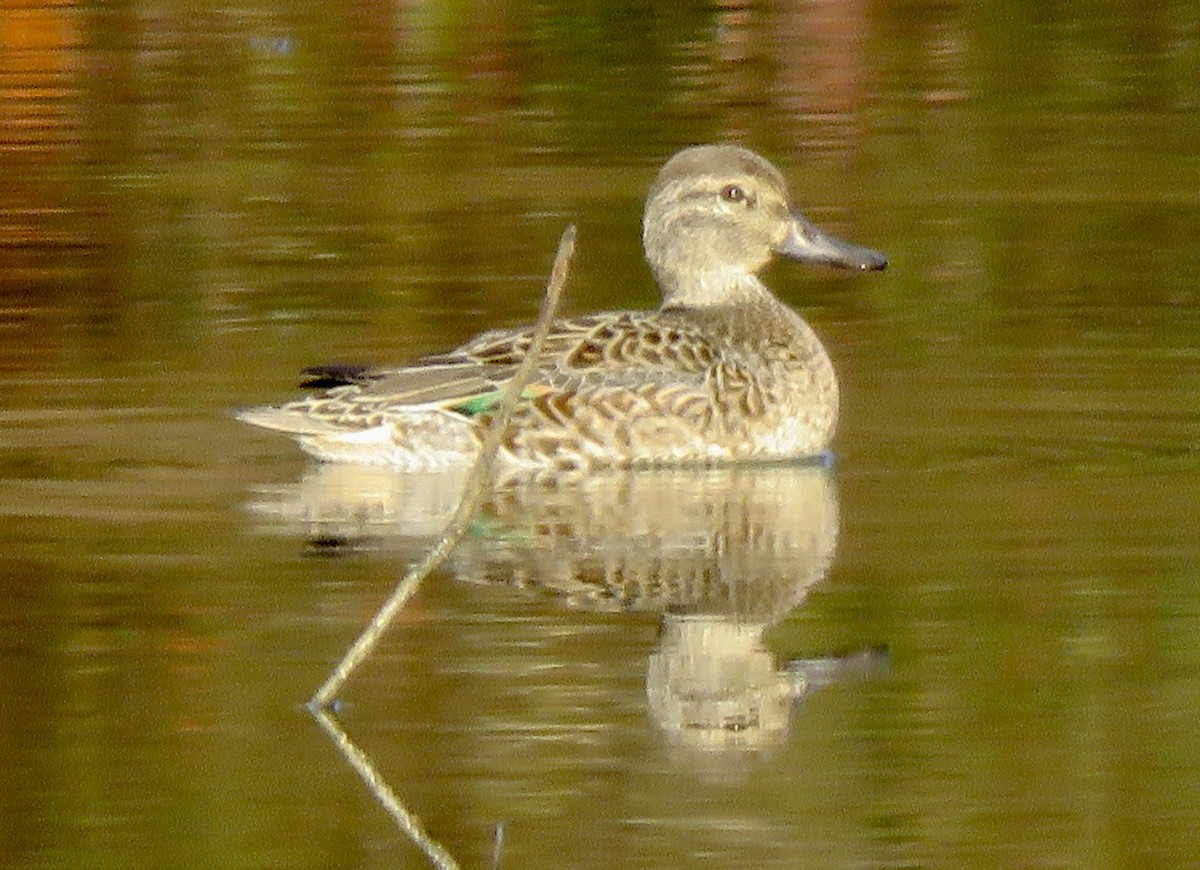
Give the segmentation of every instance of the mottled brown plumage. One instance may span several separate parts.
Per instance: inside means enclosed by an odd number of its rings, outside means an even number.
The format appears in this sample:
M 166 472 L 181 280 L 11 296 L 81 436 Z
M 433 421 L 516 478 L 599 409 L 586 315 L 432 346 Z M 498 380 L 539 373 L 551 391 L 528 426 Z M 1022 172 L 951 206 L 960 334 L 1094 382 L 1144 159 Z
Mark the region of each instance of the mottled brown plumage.
M 882 255 L 824 235 L 794 211 L 783 176 L 753 152 L 734 146 L 701 146 L 678 153 L 663 167 L 649 191 L 643 225 L 645 253 L 663 294 L 662 308 L 647 312 L 607 312 L 556 322 L 544 346 L 539 365 L 502 446 L 499 457 L 505 469 L 560 470 L 599 466 L 793 458 L 827 450 L 837 420 L 838 390 L 832 364 L 812 329 L 763 285 L 756 275 L 775 255 L 846 268 L 877 270 L 887 265 Z M 292 434 L 306 451 L 321 459 L 429 469 L 472 461 L 496 401 L 530 346 L 531 329 L 486 332 L 453 351 L 390 370 L 314 369 L 308 382 L 323 392 L 274 408 L 249 409 L 238 416 L 246 422 Z

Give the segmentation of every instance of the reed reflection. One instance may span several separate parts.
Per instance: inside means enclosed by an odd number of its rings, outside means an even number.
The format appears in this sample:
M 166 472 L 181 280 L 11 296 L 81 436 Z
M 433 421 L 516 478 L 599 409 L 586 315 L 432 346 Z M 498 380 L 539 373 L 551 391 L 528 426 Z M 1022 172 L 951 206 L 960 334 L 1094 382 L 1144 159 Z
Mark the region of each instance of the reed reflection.
M 802 603 L 810 589 L 825 577 L 836 550 L 839 523 L 836 490 L 827 469 L 813 465 L 763 465 L 639 470 L 601 474 L 566 484 L 507 482 L 491 495 L 477 517 L 475 532 L 459 546 L 449 565 L 456 578 L 473 583 L 504 584 L 559 600 L 572 609 L 597 612 L 650 612 L 663 614 L 659 643 L 648 661 L 646 682 L 649 711 L 669 742 L 690 749 L 745 751 L 778 746 L 787 739 L 791 706 L 804 694 L 849 670 L 859 671 L 880 661 L 875 651 L 780 665 L 763 643 L 763 633 Z M 438 534 L 457 502 L 462 477 L 454 474 L 404 474 L 375 468 L 330 464 L 313 467 L 299 483 L 261 492 L 252 507 L 267 527 L 293 534 L 299 530 L 326 553 L 369 548 L 415 557 Z

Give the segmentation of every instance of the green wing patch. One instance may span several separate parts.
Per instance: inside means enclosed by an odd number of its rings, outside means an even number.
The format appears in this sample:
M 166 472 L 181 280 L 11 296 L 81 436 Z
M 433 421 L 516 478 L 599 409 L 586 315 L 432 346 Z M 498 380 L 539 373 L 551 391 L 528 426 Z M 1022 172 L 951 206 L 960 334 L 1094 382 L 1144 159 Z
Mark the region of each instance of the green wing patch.
M 450 405 L 450 409 L 472 419 L 491 411 L 502 401 L 504 390 L 495 390 L 473 396 L 461 402 Z M 521 396 L 522 400 L 532 400 L 550 391 L 551 388 L 545 385 L 531 384 L 523 390 Z

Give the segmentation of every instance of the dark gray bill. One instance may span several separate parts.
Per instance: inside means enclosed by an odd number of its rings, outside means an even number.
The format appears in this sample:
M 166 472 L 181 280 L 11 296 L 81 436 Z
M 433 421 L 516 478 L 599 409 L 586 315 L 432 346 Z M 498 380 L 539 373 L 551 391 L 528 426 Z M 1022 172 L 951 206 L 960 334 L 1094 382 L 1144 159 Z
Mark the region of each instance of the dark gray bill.
M 793 215 L 787 236 L 775 247 L 776 254 L 808 263 L 868 271 L 883 270 L 887 265 L 887 259 L 882 254 L 867 248 L 855 245 L 824 233 L 800 215 Z

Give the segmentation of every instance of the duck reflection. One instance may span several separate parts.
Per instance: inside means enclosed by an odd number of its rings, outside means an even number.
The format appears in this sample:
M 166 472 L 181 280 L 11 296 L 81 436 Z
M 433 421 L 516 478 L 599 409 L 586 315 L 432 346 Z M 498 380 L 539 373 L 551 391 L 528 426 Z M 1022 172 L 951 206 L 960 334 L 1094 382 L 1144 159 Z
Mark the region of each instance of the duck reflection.
M 505 583 L 551 596 L 578 610 L 662 613 L 659 643 L 649 660 L 646 683 L 650 714 L 672 744 L 697 749 L 763 749 L 786 740 L 791 706 L 802 696 L 846 672 L 858 672 L 880 661 L 875 651 L 779 666 L 762 641 L 765 631 L 797 607 L 830 567 L 839 533 L 836 490 L 826 468 L 810 464 L 633 470 L 600 474 L 566 484 L 508 482 L 490 495 L 478 514 L 473 531 L 458 547 L 449 566 L 457 578 L 478 583 Z M 415 556 L 439 534 L 462 493 L 463 476 L 406 473 L 331 463 L 312 468 L 299 483 L 262 493 L 252 507 L 265 523 L 294 534 L 299 526 L 325 552 L 382 547 Z

